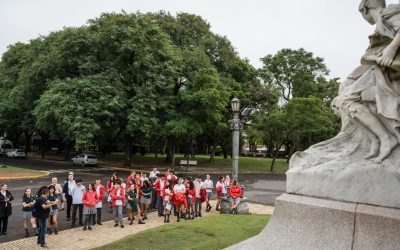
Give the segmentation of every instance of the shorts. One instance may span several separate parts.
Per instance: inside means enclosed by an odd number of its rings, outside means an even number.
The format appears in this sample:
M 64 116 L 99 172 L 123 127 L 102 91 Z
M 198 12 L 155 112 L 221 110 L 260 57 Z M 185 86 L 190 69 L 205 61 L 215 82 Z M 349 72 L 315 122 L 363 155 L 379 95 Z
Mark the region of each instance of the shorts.
M 232 198 L 231 196 L 230 201 L 230 203 L 240 203 L 241 199 L 239 198 Z
M 227 196 L 227 194 L 225 193 L 219 193 L 218 195 L 218 199 L 220 199 Z
M 25 219 L 29 220 L 33 218 L 32 212 L 30 211 L 23 211 L 22 216 L 23 219 Z
M 131 209 L 132 211 L 136 213 L 137 211 L 138 213 L 138 204 L 137 199 L 135 199 L 126 203 L 127 205 L 127 209 Z
M 149 205 L 151 204 L 151 199 L 145 198 L 143 195 L 140 199 L 140 203 L 142 204 Z
M 50 215 L 49 213 L 50 216 L 57 215 L 58 215 L 58 209 L 56 208 L 57 209 L 51 208 L 50 211 Z
M 212 197 L 212 192 L 206 192 L 206 198 L 207 198 L 211 199 Z

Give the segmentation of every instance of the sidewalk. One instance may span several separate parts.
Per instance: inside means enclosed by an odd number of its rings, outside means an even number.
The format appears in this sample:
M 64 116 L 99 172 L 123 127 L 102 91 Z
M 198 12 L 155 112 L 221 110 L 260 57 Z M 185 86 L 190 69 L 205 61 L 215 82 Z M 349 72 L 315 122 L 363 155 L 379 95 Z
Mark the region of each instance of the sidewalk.
M 82 249 L 90 249 L 114 242 L 127 236 L 149 229 L 163 225 L 163 218 L 158 216 L 156 212 L 153 212 L 148 215 L 148 219 L 144 225 L 138 225 L 136 219 L 133 225 L 128 225 L 126 217 L 124 218 L 125 228 L 123 229 L 113 227 L 114 223 L 113 221 L 104 222 L 102 226 L 97 225 L 93 227 L 93 231 L 83 231 L 81 227 L 71 229 L 62 231 L 57 235 L 46 235 L 46 239 L 49 249 L 75 250 Z M 0 244 L 0 249 L 15 250 L 20 250 L 43 249 L 38 247 L 36 243 L 37 237 L 31 237 L 29 238 L 21 239 Z M 253 203 L 249 203 L 250 213 L 255 214 L 272 214 L 274 208 L 267 206 Z M 210 213 L 203 212 L 203 216 L 217 215 L 215 208 L 215 201 L 212 201 L 213 208 Z M 171 216 L 171 223 L 176 223 L 176 217 Z M 196 217 L 195 221 L 201 219 Z M 184 220 L 179 223 L 185 223 Z

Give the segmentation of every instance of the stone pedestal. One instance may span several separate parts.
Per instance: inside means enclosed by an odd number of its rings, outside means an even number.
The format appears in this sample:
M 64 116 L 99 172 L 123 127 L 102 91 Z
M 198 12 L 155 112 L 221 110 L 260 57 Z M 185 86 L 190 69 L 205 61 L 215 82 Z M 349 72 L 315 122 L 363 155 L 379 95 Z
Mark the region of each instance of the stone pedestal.
M 231 206 L 229 199 L 230 198 L 224 197 L 222 197 L 221 200 L 220 210 L 220 214 L 229 214 Z M 248 204 L 247 199 L 248 198 L 244 197 L 240 199 L 242 200 L 241 201 L 237 209 L 239 215 L 240 214 L 249 214 L 249 208 Z
M 353 249 L 360 250 L 365 250 L 374 249 L 385 250 L 400 249 L 400 210 L 396 209 L 336 201 L 288 194 L 284 194 L 277 198 L 274 213 L 270 221 L 267 226 L 259 235 L 233 246 L 227 249 L 233 250 L 246 249 L 297 250 L 326 250 L 324 249 L 347 250 Z

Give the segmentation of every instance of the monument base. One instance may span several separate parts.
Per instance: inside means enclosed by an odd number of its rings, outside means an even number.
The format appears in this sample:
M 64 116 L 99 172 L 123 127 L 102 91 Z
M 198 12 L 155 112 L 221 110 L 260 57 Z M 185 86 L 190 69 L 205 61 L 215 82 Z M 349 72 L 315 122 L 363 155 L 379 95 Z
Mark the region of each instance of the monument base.
M 222 197 L 221 200 L 220 210 L 220 214 L 229 214 L 231 209 L 231 204 L 228 197 Z M 246 197 L 242 197 L 239 205 L 237 208 L 238 214 L 249 214 L 249 208 L 248 204 L 247 199 Z
M 381 207 L 329 200 L 288 194 L 284 194 L 277 198 L 273 215 L 270 221 L 264 230 L 258 235 L 231 247 L 226 248 L 230 250 L 259 249 L 273 249 L 282 250 L 286 249 L 307 250 L 322 250 L 326 249 L 345 250 L 353 249 L 358 250 L 376 250 L 374 249 L 386 250 L 399 249 L 400 243 L 400 210 L 391 208 Z

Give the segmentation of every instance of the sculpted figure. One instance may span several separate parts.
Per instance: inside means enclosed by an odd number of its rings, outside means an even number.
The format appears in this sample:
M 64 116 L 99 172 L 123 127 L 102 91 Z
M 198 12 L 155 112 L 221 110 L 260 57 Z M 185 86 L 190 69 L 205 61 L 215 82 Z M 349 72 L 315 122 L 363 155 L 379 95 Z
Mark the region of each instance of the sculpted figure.
M 385 0 L 362 0 L 359 9 L 365 20 L 376 27 L 374 34 L 370 36 L 370 45 L 361 60 L 362 64 L 341 84 L 338 97 L 333 102 L 333 109 L 341 116 L 343 125 L 342 132 L 349 128 L 347 123 L 354 124 L 363 130 L 365 134 L 370 140 L 370 150 L 368 154 L 363 157 L 367 159 L 372 158 L 379 164 L 399 145 L 400 139 L 400 114 L 399 110 L 400 82 L 400 58 L 397 53 L 400 46 L 400 5 L 391 5 L 386 7 Z

